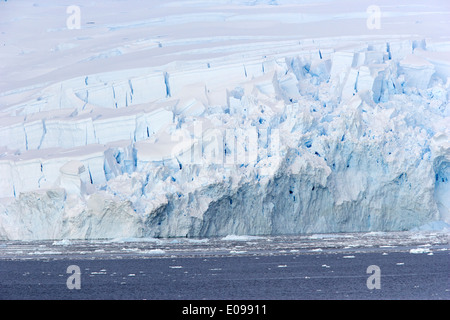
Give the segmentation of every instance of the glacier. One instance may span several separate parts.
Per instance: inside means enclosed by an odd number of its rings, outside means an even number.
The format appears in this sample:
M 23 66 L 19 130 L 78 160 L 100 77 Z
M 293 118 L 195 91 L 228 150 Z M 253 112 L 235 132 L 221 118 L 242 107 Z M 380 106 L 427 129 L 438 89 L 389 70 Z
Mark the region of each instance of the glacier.
M 167 237 L 208 237 L 234 235 L 274 235 L 347 232 L 413 230 L 435 223 L 450 224 L 450 118 L 448 106 L 450 79 L 450 40 L 396 34 L 382 36 L 257 39 L 241 45 L 242 39 L 216 39 L 217 45 L 209 38 L 171 40 L 159 45 L 139 39 L 132 47 L 121 46 L 119 52 L 139 53 L 174 46 L 186 46 L 185 58 L 174 61 L 158 60 L 155 65 L 84 74 L 34 86 L 4 90 L 0 95 L 0 239 L 20 240 Z M 168 30 L 185 18 L 191 22 L 199 17 L 186 14 L 163 22 Z M 147 23 L 118 24 L 116 28 L 109 26 L 110 33 L 139 28 Z M 255 15 L 259 19 L 276 20 L 283 16 Z M 224 16 L 210 15 L 211 20 L 219 26 Z M 121 54 L 105 54 L 104 59 L 121 59 Z M 178 49 L 168 50 L 167 57 L 179 54 Z M 262 3 L 249 10 L 264 9 L 267 4 Z M 78 50 L 78 46 L 69 46 L 65 51 Z M 221 53 L 205 57 L 205 51 Z

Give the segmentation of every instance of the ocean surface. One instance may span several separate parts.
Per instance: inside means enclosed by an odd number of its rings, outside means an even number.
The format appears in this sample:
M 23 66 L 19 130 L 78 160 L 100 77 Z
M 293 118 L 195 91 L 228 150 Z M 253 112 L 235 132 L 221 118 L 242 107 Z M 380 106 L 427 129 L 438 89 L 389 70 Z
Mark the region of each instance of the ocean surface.
M 421 299 L 450 300 L 450 251 L 448 234 L 437 232 L 371 232 L 373 233 L 321 234 L 298 236 L 273 236 L 269 237 L 237 236 L 203 239 L 149 239 L 77 240 L 27 242 L 7 241 L 0 242 L 0 299 L 84 299 L 213 300 L 232 300 L 369 299 Z

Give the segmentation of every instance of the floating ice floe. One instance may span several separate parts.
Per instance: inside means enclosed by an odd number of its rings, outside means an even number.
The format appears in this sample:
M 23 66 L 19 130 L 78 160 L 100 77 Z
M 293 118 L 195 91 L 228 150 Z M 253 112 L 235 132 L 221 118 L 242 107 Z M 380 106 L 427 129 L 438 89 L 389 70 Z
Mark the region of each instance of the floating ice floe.
M 413 254 L 418 254 L 429 253 L 432 251 L 428 248 L 413 248 L 415 249 L 410 249 L 410 251 L 409 252 Z

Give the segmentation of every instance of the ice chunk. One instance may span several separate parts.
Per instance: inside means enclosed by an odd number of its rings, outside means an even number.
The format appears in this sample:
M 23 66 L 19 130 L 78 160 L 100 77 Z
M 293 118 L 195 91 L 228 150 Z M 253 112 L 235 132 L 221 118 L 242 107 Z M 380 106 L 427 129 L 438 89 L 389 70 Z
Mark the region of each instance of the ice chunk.
M 379 64 L 383 63 L 384 59 L 384 52 L 380 51 L 368 51 L 364 52 L 364 65 Z
M 165 81 L 163 72 L 134 78 L 129 81 L 130 91 L 132 94 L 132 101 L 129 101 L 135 104 L 140 104 L 165 98 L 167 95 Z
M 408 55 L 413 53 L 412 42 L 411 40 L 404 40 L 400 41 L 396 41 L 387 43 L 388 51 L 392 59 L 398 60 L 402 59 Z
M 415 249 L 410 249 L 410 251 L 408 251 L 412 254 L 416 254 L 429 253 L 432 251 L 428 248 L 413 248 Z
M 246 241 L 259 240 L 264 238 L 259 236 L 241 235 L 228 235 L 220 239 L 226 241 Z
M 332 79 L 336 77 L 337 77 L 341 83 L 342 83 L 346 76 L 348 72 L 352 66 L 355 54 L 351 52 L 337 52 L 333 55 L 330 73 L 331 80 Z
M 434 69 L 434 65 L 422 58 L 418 56 L 413 54 L 409 54 L 403 59 L 399 63 L 399 71 L 405 75 L 405 81 L 407 86 L 414 87 L 420 89 L 427 89 L 430 81 L 431 77 L 435 71 Z
M 14 180 L 12 174 L 14 166 L 14 164 L 12 161 L 8 161 L 2 160 L 4 161 L 0 161 L 0 175 L 3 179 L 0 179 L 0 198 L 9 197 L 14 197 L 16 194 L 16 192 L 14 184 Z
M 38 147 L 40 149 L 59 147 L 69 148 L 91 144 L 96 142 L 95 131 L 91 118 L 67 121 L 61 120 L 47 120 L 43 123 L 44 127 L 41 143 Z
M 316 76 L 323 81 L 328 79 L 330 75 L 331 65 L 331 60 L 329 59 L 314 59 L 311 63 L 309 71 L 313 76 Z
M 79 161 L 73 160 L 68 162 L 60 168 L 61 175 L 60 180 L 60 186 L 65 189 L 68 194 L 80 194 L 82 187 L 82 182 L 80 176 L 86 170 L 84 165 Z
M 357 90 L 357 82 L 359 74 L 359 72 L 357 69 L 351 68 L 348 74 L 347 78 L 343 87 L 341 96 L 343 100 L 347 100 L 354 96 L 356 94 Z
M 298 100 L 300 97 L 300 95 L 298 87 L 298 81 L 294 74 L 290 73 L 288 73 L 288 74 L 279 79 L 279 85 L 282 91 L 284 96 L 288 99 L 285 100 L 289 101 Z
M 19 119 L 16 119 L 15 123 L 10 120 L 9 119 L 9 123 L 6 123 L 0 127 L 0 142 L 1 146 L 4 146 L 12 150 L 16 150 L 17 149 L 22 150 L 26 150 L 27 141 L 25 132 L 23 124 Z

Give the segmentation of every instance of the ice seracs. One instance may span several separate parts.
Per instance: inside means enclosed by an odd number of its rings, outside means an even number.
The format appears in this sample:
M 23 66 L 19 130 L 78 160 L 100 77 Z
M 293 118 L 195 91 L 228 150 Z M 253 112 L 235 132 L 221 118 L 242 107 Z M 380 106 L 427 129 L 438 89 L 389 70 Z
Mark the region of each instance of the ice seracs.
M 435 68 L 433 64 L 424 59 L 419 56 L 413 54 L 409 54 L 399 62 L 399 70 L 401 74 L 404 74 L 405 78 L 406 85 L 420 89 L 427 89 L 430 81 L 431 77 L 435 72 Z
M 3 101 L 14 101 L 0 110 L 0 239 L 50 239 L 141 237 L 192 237 L 314 233 L 331 232 L 408 230 L 435 222 L 450 223 L 449 144 L 449 78 L 448 43 L 400 37 L 373 37 L 339 43 L 335 38 L 265 41 L 246 44 L 245 54 L 241 53 L 242 45 L 220 46 L 220 55 L 203 57 L 203 49 L 191 48 L 183 59 L 150 67 L 124 69 L 69 78 L 59 82 L 2 94 Z
M 86 170 L 84 165 L 80 161 L 72 160 L 63 165 L 60 169 L 61 174 L 59 183 L 61 188 L 65 189 L 68 194 L 80 194 L 83 186 L 85 185 L 86 181 L 82 181 L 81 176 Z

